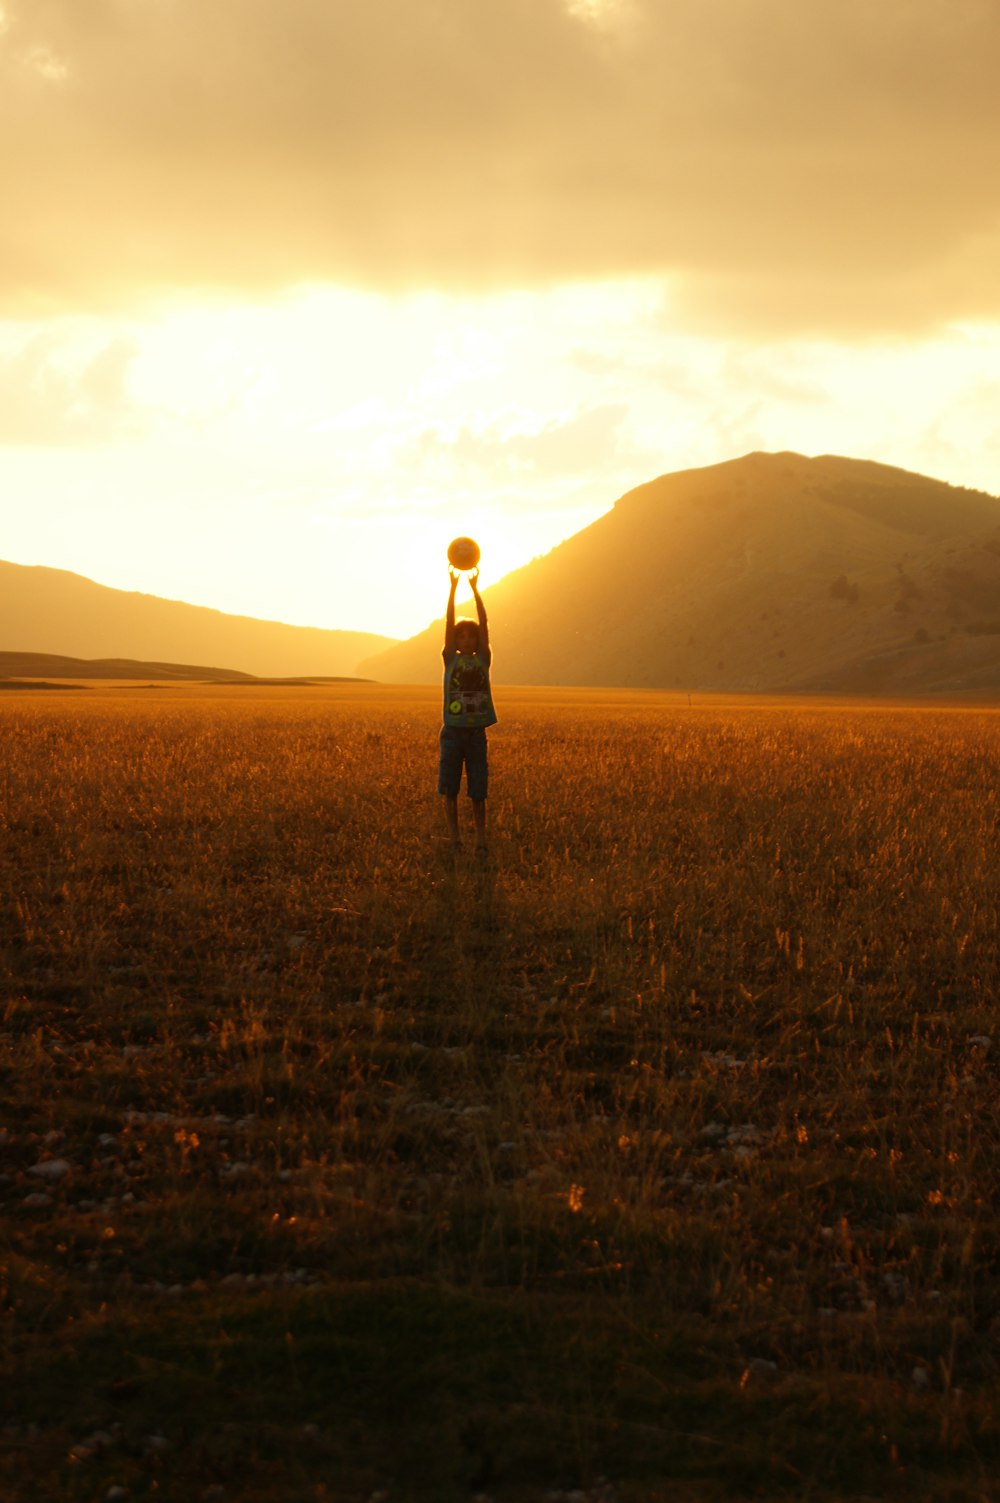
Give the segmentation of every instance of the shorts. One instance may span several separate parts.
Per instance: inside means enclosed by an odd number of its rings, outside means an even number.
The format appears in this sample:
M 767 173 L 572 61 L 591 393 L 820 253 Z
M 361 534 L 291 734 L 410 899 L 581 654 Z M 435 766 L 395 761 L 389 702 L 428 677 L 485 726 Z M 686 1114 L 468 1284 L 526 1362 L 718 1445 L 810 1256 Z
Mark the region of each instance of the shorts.
M 463 764 L 466 770 L 468 796 L 476 801 L 487 799 L 488 771 L 486 731 L 484 727 L 460 727 L 444 725 L 441 730 L 438 787 L 439 794 L 456 797 L 460 790 Z

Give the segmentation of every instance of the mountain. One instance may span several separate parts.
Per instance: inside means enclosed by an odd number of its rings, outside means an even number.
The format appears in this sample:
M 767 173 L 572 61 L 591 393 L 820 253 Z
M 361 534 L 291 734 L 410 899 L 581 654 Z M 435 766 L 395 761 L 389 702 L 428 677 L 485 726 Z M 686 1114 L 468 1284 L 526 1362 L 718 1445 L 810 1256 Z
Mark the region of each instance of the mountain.
M 213 609 L 105 587 L 73 572 L 0 562 L 0 649 L 11 652 L 67 654 L 89 659 L 124 658 L 176 664 L 218 663 L 255 677 L 356 676 L 359 660 L 388 646 L 394 639 L 373 634 L 295 626 L 223 613 Z
M 13 683 L 29 678 L 39 678 L 46 681 L 76 679 L 99 680 L 131 680 L 141 678 L 161 682 L 198 680 L 227 683 L 255 683 L 261 681 L 238 671 L 199 666 L 140 661 L 128 659 L 85 659 L 53 654 L 0 651 L 0 683 Z
M 733 691 L 805 690 L 880 694 L 971 690 L 989 694 L 1000 691 L 1000 499 L 876 463 L 837 457 L 755 453 L 726 463 L 668 474 L 625 494 L 600 520 L 485 591 L 498 682 Z M 364 661 L 358 671 L 385 681 L 430 682 L 439 674 L 443 623 Z

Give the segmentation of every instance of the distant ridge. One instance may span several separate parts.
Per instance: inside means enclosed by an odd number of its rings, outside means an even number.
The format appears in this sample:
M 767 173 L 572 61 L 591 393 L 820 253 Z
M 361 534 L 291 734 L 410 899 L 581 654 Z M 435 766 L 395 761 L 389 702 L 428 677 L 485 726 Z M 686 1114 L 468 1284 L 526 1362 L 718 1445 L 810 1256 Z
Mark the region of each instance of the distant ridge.
M 83 659 L 55 654 L 0 651 L 0 677 L 14 679 L 31 677 L 47 679 L 145 679 L 167 681 L 256 682 L 254 677 L 234 670 L 181 664 L 144 662 L 128 659 Z
M 109 588 L 72 572 L 0 561 L 0 649 L 9 652 L 41 653 L 64 657 L 69 653 L 88 660 L 108 659 L 161 664 L 224 663 L 232 667 L 211 672 L 268 678 L 311 677 L 358 677 L 360 660 L 392 644 L 394 639 L 374 634 L 303 627 L 228 614 L 205 607 Z
M 0 652 L 0 685 L 9 686 L 25 680 L 140 680 L 160 683 L 185 682 L 240 685 L 283 684 L 315 684 L 337 682 L 370 682 L 356 676 L 314 675 L 308 678 L 297 677 L 262 678 L 232 670 L 204 666 L 136 661 L 128 659 L 80 659 L 53 654 Z
M 798 690 L 871 694 L 966 692 L 1000 695 L 1000 499 L 878 463 L 831 456 L 755 453 L 722 464 L 665 475 L 625 494 L 607 514 L 545 555 L 486 588 L 497 682 L 771 692 Z M 389 682 L 433 682 L 439 674 L 443 621 L 362 663 L 359 671 Z

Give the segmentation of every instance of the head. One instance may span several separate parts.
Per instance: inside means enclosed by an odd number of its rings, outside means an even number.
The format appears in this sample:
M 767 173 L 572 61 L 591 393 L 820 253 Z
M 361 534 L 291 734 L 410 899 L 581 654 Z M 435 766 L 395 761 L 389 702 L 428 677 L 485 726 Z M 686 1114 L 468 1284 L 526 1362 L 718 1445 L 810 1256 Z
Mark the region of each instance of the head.
M 479 627 L 477 622 L 464 617 L 458 619 L 455 624 L 455 642 L 458 652 L 464 655 L 473 655 L 478 651 L 479 643 Z

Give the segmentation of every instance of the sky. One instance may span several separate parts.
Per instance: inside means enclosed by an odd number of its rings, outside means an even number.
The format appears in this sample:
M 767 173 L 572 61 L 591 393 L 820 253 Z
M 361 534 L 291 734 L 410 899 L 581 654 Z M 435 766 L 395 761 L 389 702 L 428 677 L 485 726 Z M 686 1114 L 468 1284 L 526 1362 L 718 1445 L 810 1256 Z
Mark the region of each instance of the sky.
M 484 587 L 599 517 L 627 490 L 660 474 L 768 449 L 869 458 L 1000 494 L 1000 0 L 355 0 L 0 0 L 0 558 L 73 570 L 105 584 L 271 619 L 409 637 L 444 612 L 447 540 L 461 532 L 481 542 Z

